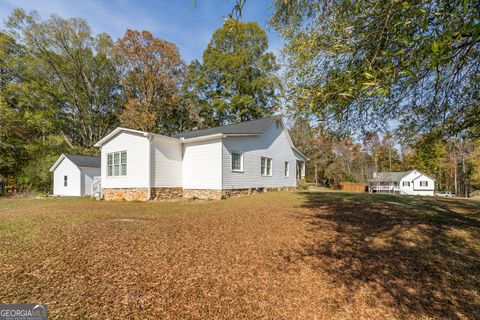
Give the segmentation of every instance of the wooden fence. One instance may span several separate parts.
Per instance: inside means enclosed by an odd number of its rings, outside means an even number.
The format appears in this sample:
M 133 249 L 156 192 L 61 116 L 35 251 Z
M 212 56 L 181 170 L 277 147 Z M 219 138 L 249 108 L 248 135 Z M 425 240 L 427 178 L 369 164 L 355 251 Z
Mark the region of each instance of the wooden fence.
M 366 192 L 366 186 L 365 184 L 349 182 L 342 182 L 332 185 L 332 189 L 345 191 L 350 192 Z

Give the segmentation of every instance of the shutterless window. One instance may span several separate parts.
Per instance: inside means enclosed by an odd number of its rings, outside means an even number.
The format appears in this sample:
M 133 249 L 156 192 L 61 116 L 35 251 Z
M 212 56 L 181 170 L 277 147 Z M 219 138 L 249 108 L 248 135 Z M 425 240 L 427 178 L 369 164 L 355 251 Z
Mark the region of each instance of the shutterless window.
M 272 160 L 271 158 L 261 157 L 261 175 L 264 176 L 272 176 Z
M 428 181 L 420 181 L 420 186 L 423 187 L 427 187 L 428 185 Z
M 408 181 L 403 181 L 403 186 L 405 187 L 409 187 L 410 186 L 410 182 Z
M 118 152 L 114 153 L 111 153 L 107 155 L 107 176 L 123 176 L 127 174 L 127 153 L 125 152 Z
M 287 161 L 285 161 L 285 169 L 284 167 L 285 173 L 285 177 L 289 177 L 289 162 Z
M 68 177 L 66 174 L 64 177 L 64 187 L 67 187 L 68 185 Z
M 239 153 L 233 153 L 231 154 L 232 160 L 232 171 L 243 171 L 243 155 Z

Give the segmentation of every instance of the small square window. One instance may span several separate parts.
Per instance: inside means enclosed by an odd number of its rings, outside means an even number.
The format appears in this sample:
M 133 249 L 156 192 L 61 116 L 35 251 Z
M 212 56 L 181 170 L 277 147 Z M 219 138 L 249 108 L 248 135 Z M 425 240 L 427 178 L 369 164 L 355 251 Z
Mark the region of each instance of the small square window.
M 231 154 L 232 158 L 232 171 L 235 171 L 239 172 L 243 171 L 243 155 L 239 153 L 233 153 Z
M 271 158 L 261 157 L 261 175 L 264 176 L 272 176 L 272 160 Z

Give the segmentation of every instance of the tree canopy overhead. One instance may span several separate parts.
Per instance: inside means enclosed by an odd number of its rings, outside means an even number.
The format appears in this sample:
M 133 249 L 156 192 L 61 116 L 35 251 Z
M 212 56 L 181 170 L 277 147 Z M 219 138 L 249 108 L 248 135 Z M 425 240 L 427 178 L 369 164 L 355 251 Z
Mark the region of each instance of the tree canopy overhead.
M 438 136 L 451 136 L 461 133 L 480 135 L 480 109 L 479 99 L 480 83 L 480 7 L 475 0 L 434 0 L 391 1 L 379 0 L 368 1 L 360 0 L 322 1 L 317 0 L 275 0 L 271 25 L 282 34 L 286 42 L 284 50 L 288 61 L 286 72 L 290 96 L 294 103 L 295 111 L 309 113 L 339 129 L 366 128 L 371 130 L 387 126 L 390 121 L 399 121 L 403 134 L 433 133 Z
M 203 63 L 194 60 L 189 67 L 190 75 L 186 87 L 200 108 L 200 114 L 204 126 L 220 125 L 233 122 L 249 120 L 272 114 L 277 107 L 277 98 L 279 82 L 276 72 L 279 68 L 272 53 L 267 52 L 268 46 L 268 39 L 264 30 L 255 22 L 245 22 L 226 20 L 223 26 L 215 31 L 203 55 Z
M 129 127 L 146 131 L 168 134 L 175 133 L 175 130 L 171 128 L 171 122 L 176 120 L 169 115 L 175 115 L 178 110 L 182 108 L 182 100 L 180 94 L 180 89 L 185 77 L 186 66 L 181 58 L 177 47 L 172 43 L 155 37 L 148 31 L 127 30 L 123 38 L 119 39 L 115 44 L 114 51 L 118 64 L 124 103 L 124 109 L 120 117 L 123 123 Z

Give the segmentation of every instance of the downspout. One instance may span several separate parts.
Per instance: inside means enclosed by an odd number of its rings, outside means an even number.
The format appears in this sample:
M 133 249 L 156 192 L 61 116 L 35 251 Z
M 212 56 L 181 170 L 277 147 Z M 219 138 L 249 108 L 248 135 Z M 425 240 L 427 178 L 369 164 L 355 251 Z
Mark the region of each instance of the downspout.
M 148 182 L 147 201 L 151 200 L 152 198 L 152 151 L 151 142 L 153 138 L 153 134 L 145 133 L 144 136 L 147 137 L 148 141 L 148 159 L 147 163 L 148 171 Z

